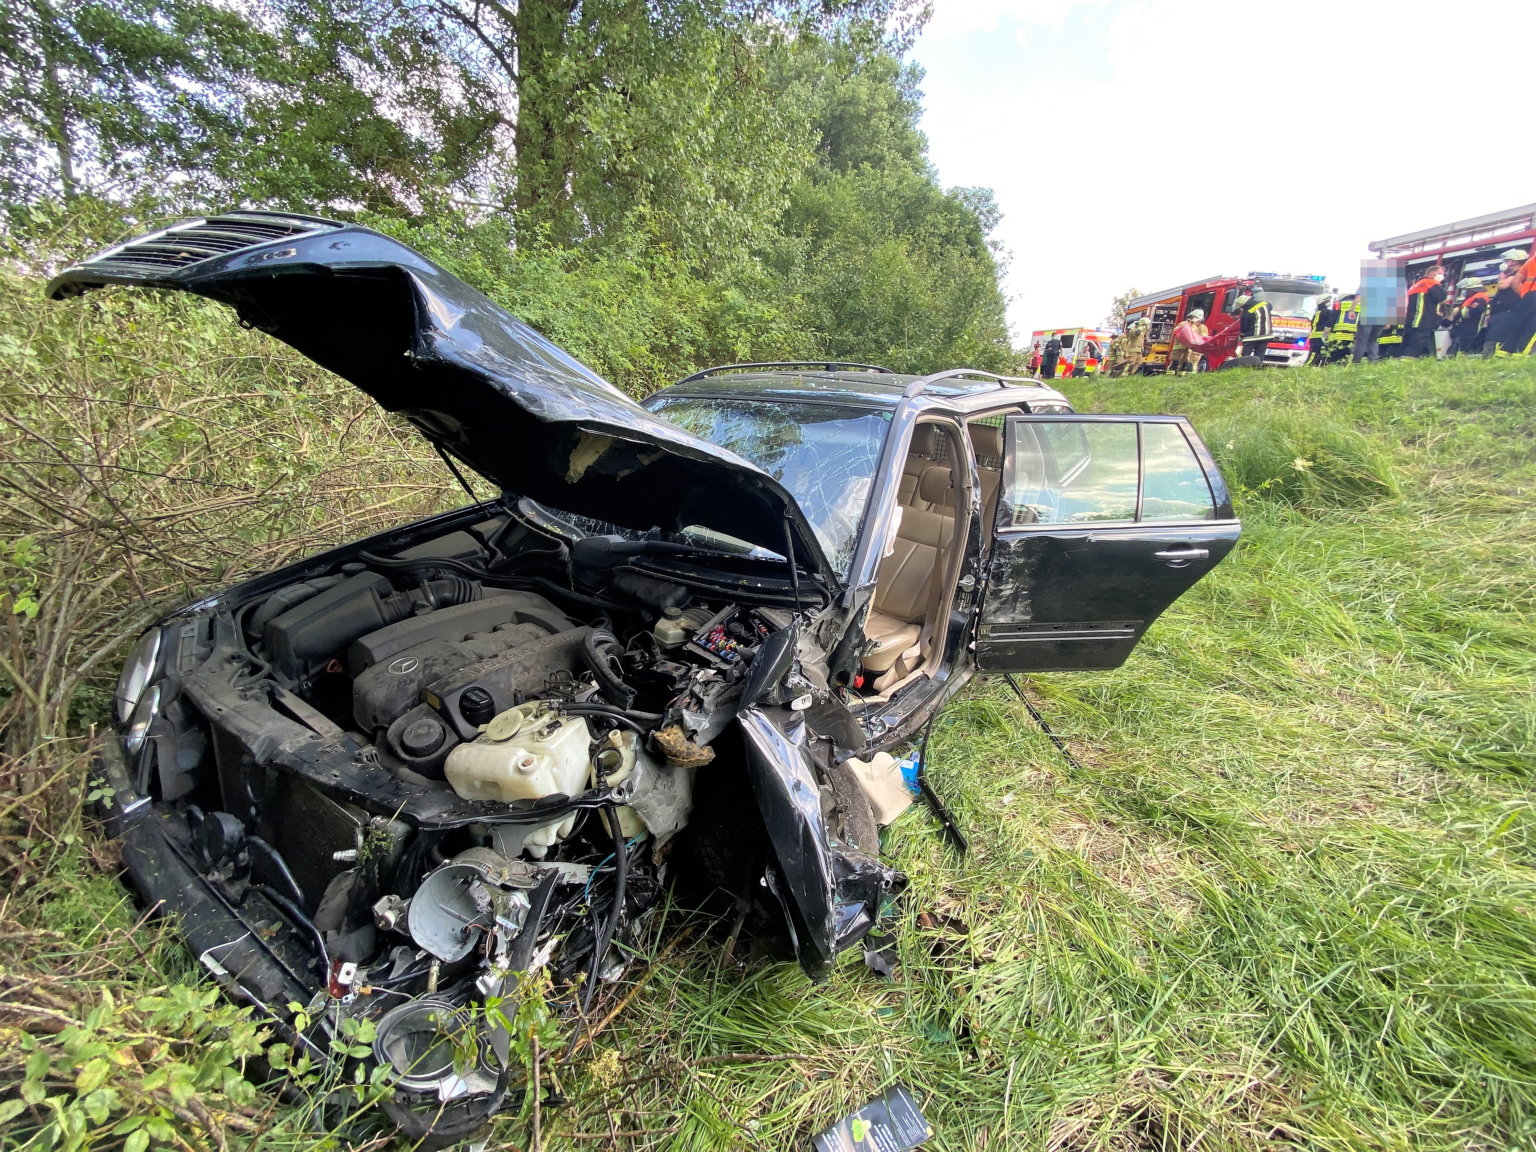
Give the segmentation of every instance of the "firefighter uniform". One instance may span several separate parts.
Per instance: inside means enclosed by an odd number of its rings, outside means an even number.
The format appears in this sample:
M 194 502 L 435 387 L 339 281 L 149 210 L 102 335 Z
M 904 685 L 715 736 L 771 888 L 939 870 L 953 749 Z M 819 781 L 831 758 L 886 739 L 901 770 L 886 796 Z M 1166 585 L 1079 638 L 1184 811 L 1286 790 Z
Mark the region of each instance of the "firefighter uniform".
M 1489 296 L 1482 288 L 1481 281 L 1466 282 L 1467 295 L 1454 311 L 1452 327 L 1452 355 L 1476 355 L 1481 353 L 1486 327 Z
M 1325 300 L 1318 308 L 1313 317 L 1309 341 L 1309 353 L 1307 361 L 1308 366 L 1322 366 L 1325 362 L 1325 348 L 1329 335 L 1339 315 L 1339 310 L 1331 300 Z
M 1517 351 L 1523 297 L 1519 290 L 1521 266 L 1514 261 L 1511 253 L 1507 259 L 1491 293 L 1488 307 L 1483 351 L 1485 355 L 1511 355 Z
M 1256 288 L 1252 296 L 1240 296 L 1236 304 L 1240 317 L 1240 329 L 1244 356 L 1255 356 L 1262 363 L 1273 333 L 1272 309 Z
M 1341 300 L 1336 309 L 1336 317 L 1327 338 L 1324 353 L 1324 363 L 1336 363 L 1350 359 L 1359 323 L 1361 309 L 1357 298 L 1350 296 Z
M 1408 311 L 1406 327 L 1401 348 L 1401 355 L 1416 358 L 1432 356 L 1435 352 L 1435 334 L 1440 322 L 1440 307 L 1447 295 L 1439 276 L 1431 275 L 1420 279 L 1407 291 Z
M 1144 321 L 1137 321 L 1121 336 L 1120 353 L 1111 371 L 1111 375 L 1139 375 L 1144 365 L 1147 342 L 1147 327 Z
M 1519 280 L 1517 288 L 1521 296 L 1520 304 L 1517 310 L 1518 320 L 1514 337 L 1515 350 L 1522 354 L 1536 354 L 1536 254 L 1525 260 L 1518 273 Z
M 1404 339 L 1404 326 L 1400 324 L 1393 324 L 1385 327 L 1377 341 L 1381 356 L 1385 358 L 1396 358 L 1401 357 Z

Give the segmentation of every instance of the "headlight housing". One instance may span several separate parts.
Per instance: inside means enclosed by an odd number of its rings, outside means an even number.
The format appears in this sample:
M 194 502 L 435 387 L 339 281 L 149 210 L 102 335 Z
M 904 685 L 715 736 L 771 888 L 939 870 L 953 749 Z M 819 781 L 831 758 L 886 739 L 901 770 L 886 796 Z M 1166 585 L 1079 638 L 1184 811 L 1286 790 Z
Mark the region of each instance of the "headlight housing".
M 134 714 L 147 685 L 155 677 L 162 646 L 162 629 L 154 628 L 140 637 L 130 652 L 118 681 L 115 700 L 117 720 L 121 724 L 126 724 Z
M 146 740 L 150 727 L 158 715 L 162 696 L 162 686 L 156 683 L 148 689 L 137 702 L 123 732 L 123 745 L 129 756 L 136 756 Z

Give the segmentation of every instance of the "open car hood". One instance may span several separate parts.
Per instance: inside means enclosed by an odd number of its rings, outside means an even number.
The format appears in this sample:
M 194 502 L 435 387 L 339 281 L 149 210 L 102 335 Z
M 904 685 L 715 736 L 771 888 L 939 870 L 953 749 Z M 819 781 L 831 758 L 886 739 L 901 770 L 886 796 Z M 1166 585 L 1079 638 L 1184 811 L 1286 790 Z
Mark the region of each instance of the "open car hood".
M 46 292 L 57 300 L 113 283 L 192 292 L 232 306 L 243 321 L 282 340 L 408 419 L 427 439 L 503 489 L 569 512 L 640 531 L 701 526 L 783 554 L 788 540 L 799 566 L 835 585 L 837 580 L 800 508 L 784 488 L 753 464 L 648 412 L 584 365 L 483 295 L 408 247 L 372 230 L 315 217 L 263 212 L 241 212 L 188 221 L 108 250 L 54 277 Z

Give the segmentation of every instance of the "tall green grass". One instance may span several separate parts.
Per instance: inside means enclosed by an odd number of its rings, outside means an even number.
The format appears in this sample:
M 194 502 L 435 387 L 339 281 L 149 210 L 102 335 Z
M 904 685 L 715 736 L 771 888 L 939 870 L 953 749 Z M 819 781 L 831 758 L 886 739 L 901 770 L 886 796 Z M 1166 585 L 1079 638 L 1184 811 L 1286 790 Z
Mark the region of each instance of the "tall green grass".
M 827 982 L 812 986 L 792 967 L 726 958 L 719 934 L 676 940 L 677 916 L 656 922 L 641 964 L 604 1003 L 631 996 L 623 1012 L 574 1063 L 546 1069 L 566 1103 L 543 1110 L 544 1148 L 790 1149 L 895 1081 L 912 1087 L 937 1129 L 931 1149 L 1383 1149 L 1506 1152 L 1536 1146 L 1536 695 L 1536 512 L 1536 364 L 1456 361 L 1073 383 L 1084 410 L 1186 412 L 1223 463 L 1246 525 L 1239 549 L 1161 619 L 1122 670 L 1030 678 L 1024 686 L 1075 755 L 1069 763 L 999 683 L 979 683 L 948 709 L 934 732 L 929 773 L 973 842 L 962 861 L 917 807 L 884 834 L 888 853 L 913 879 L 894 917 L 902 967 L 888 982 L 848 957 Z M 18 292 L 0 348 L 8 406 L 43 438 L 8 432 L 9 484 L 46 483 L 10 505 L 7 539 L 30 535 L 34 549 L 6 554 L 11 593 L 37 596 L 50 644 L 93 642 L 51 657 L 26 617 L 13 615 L 6 651 L 57 689 L 54 670 L 106 646 L 136 611 L 451 495 L 395 430 L 299 363 L 220 327 L 196 304 L 103 303 L 88 323 L 30 310 Z M 91 1042 L 133 1048 L 148 1033 L 183 1063 L 238 1027 L 203 1008 L 169 1024 L 135 1005 L 198 978 L 179 948 L 137 917 L 111 878 L 111 849 L 80 827 L 66 793 L 41 806 L 28 783 L 55 774 L 79 803 L 80 759 L 64 755 L 103 709 L 111 661 L 104 656 L 8 789 L 0 862 L 13 893 L 0 904 L 0 1067 L 16 1081 L 37 1049 L 52 1054 L 52 1091 L 84 1118 L 59 1018 L 85 1023 L 106 988 L 119 1008 L 97 1017 Z M 231 1147 L 312 1148 L 311 1111 L 249 1099 L 218 1076 L 220 1055 L 198 1075 Z M 107 1118 L 162 1116 L 186 1147 L 212 1148 L 217 1141 L 133 1056 Z M 73 530 L 48 535 L 39 501 L 55 491 L 90 511 L 102 552 L 80 553 Z M 54 571 L 112 578 L 113 563 L 133 571 L 62 613 Z M 46 455 L 126 468 L 94 486 Z M 182 486 L 167 477 L 194 477 L 201 500 L 159 532 Z M 527 1146 L 527 1115 L 502 1120 L 492 1146 Z M 126 1137 L 86 1123 L 74 1147 L 119 1148 Z M 378 477 L 396 508 L 365 507 L 362 476 Z M 7 717 L 28 716 L 26 690 L 6 687 Z

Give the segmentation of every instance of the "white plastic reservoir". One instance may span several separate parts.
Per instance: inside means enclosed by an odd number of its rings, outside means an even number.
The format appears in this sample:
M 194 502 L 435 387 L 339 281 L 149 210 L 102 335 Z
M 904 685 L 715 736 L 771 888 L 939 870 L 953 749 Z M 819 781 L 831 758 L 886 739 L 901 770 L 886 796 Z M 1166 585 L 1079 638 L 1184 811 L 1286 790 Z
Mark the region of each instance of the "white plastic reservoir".
M 505 802 L 538 799 L 556 793 L 575 796 L 586 785 L 590 770 L 590 733 L 584 718 L 558 715 L 538 700 L 501 712 L 482 728 L 480 738 L 452 749 L 445 763 L 445 775 L 453 790 L 464 799 Z M 523 842 L 537 857 L 571 831 L 577 818 L 574 813 L 557 823 L 530 830 Z

